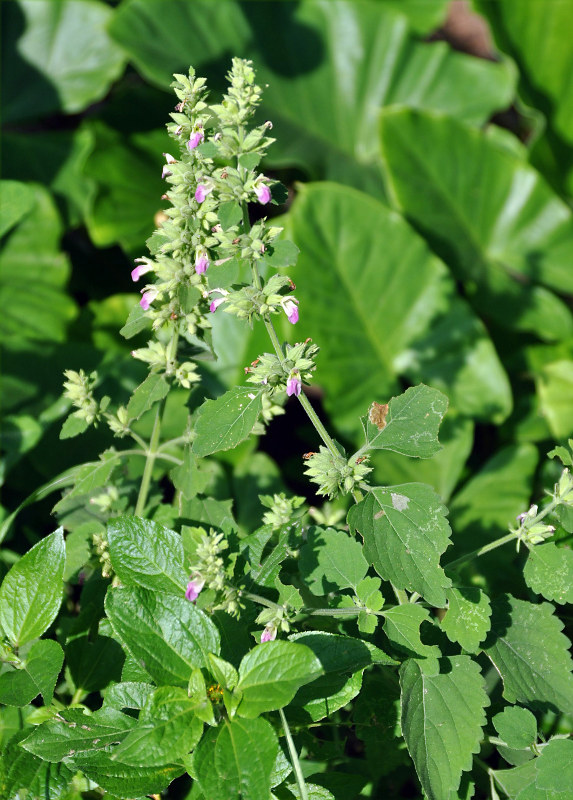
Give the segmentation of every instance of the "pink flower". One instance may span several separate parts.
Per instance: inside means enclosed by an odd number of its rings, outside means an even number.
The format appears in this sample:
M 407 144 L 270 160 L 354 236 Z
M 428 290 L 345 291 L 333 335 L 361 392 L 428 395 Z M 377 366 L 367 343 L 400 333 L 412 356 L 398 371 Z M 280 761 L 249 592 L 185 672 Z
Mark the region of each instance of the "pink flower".
M 144 258 L 135 259 L 135 263 L 142 262 L 139 266 L 135 267 L 131 272 L 131 277 L 134 282 L 138 281 L 141 276 L 146 273 L 153 269 L 152 263 L 148 259 Z
M 154 300 L 155 300 L 159 293 L 156 288 L 151 288 L 146 290 L 142 290 L 142 297 L 140 301 L 140 305 L 143 310 L 147 311 Z
M 286 390 L 287 396 L 299 396 L 301 392 L 302 386 L 298 371 L 293 371 L 289 376 L 286 386 Z
M 276 639 L 277 631 L 274 625 L 269 624 L 265 628 L 262 633 L 260 640 L 261 644 L 267 642 L 272 641 Z
M 257 196 L 259 202 L 264 205 L 268 203 L 271 199 L 271 193 L 269 188 L 265 183 L 260 183 L 255 186 L 255 192 Z
M 167 153 L 163 153 L 163 155 L 166 159 L 167 164 L 173 164 L 177 161 L 171 154 Z
M 298 300 L 293 297 L 287 297 L 282 302 L 282 307 L 287 317 L 288 321 L 292 324 L 296 324 L 299 320 L 298 305 Z
M 210 305 L 210 313 L 214 313 L 221 304 L 225 302 L 225 298 L 223 297 L 213 300 Z
M 196 255 L 195 264 L 195 272 L 198 274 L 202 274 L 206 272 L 208 268 L 209 264 L 209 260 L 207 255 L 205 251 L 198 251 Z
M 172 175 L 172 172 L 169 170 L 167 165 L 164 165 L 162 171 L 161 177 L 164 179 Z
M 195 199 L 198 203 L 202 203 L 206 198 L 210 192 L 212 192 L 213 188 L 203 184 L 198 184 L 195 194 Z
M 204 141 L 204 134 L 202 130 L 198 130 L 192 134 L 187 144 L 187 148 L 191 151 Z
M 205 584 L 205 580 L 197 579 L 197 578 L 189 581 L 185 594 L 186 599 L 191 602 L 195 602 L 199 595 Z

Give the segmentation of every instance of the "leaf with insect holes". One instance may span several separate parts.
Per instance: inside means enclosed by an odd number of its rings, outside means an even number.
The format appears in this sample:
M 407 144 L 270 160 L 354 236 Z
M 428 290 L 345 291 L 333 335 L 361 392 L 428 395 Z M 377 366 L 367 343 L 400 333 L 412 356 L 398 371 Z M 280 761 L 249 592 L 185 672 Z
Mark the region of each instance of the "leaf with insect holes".
M 448 400 L 444 394 L 423 384 L 410 388 L 400 396 L 392 398 L 387 404 L 372 403 L 368 417 L 363 417 L 362 420 L 366 441 L 365 449 L 384 449 L 412 457 L 429 458 L 441 449 L 438 439 L 438 430 L 448 406 Z
M 440 557 L 449 545 L 450 528 L 446 518 L 447 510 L 431 487 L 417 482 L 391 487 L 373 487 L 362 501 L 350 509 L 347 519 L 350 527 L 361 534 L 364 540 L 364 555 L 383 579 L 390 581 L 398 588 L 417 592 L 435 607 L 446 607 L 446 590 L 452 584 L 440 565 Z
M 207 400 L 201 407 L 197 413 L 195 428 L 196 437 L 193 443 L 192 452 L 199 456 L 205 456 L 219 451 L 232 449 L 248 437 L 258 419 L 262 406 L 262 392 L 255 392 L 251 388 L 238 386 L 231 389 L 215 400 Z

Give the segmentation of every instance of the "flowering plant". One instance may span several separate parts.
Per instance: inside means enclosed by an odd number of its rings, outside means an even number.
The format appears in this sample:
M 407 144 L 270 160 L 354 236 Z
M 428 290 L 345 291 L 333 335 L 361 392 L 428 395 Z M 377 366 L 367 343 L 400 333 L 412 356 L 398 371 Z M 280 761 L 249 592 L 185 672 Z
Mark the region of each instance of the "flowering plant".
M 512 541 L 528 553 L 523 576 L 528 588 L 555 602 L 571 601 L 571 552 L 556 545 L 556 528 L 571 530 L 573 451 L 561 446 L 549 454 L 564 465 L 545 505 L 522 512 L 508 534 L 452 559 L 444 555 L 452 542 L 446 507 L 433 487 L 420 481 L 386 485 L 371 483 L 374 458 L 384 451 L 415 459 L 432 459 L 440 450 L 437 434 L 448 406 L 445 395 L 422 383 L 392 397 L 367 397 L 362 420 L 363 445 L 354 452 L 332 438 L 303 389 L 311 384 L 320 347 L 308 338 L 293 344 L 280 341 L 278 323 L 304 328 L 305 308 L 284 270 L 295 265 L 299 249 L 262 215 L 286 198 L 282 186 L 258 169 L 271 142 L 271 123 L 252 124 L 261 96 L 251 62 L 234 58 L 223 100 L 209 104 L 205 79 L 176 73 L 173 86 L 178 102 L 167 129 L 175 145 L 163 169 L 169 208 L 132 272 L 133 281 L 147 280 L 122 332 L 126 338 L 147 337 L 131 354 L 149 370 L 126 403 L 115 404 L 100 388 L 99 372 L 66 370 L 65 397 L 72 408 L 60 437 L 71 438 L 105 424 L 118 440 L 131 439 L 133 446 L 110 450 L 65 475 L 66 493 L 55 508 L 63 520 L 79 515 L 81 522 L 65 540 L 62 527 L 33 546 L 7 573 L 0 589 L 0 622 L 4 633 L 0 699 L 6 705 L 28 708 L 26 719 L 7 747 L 4 760 L 8 797 L 38 794 L 38 775 L 53 797 L 140 797 L 160 794 L 183 775 L 192 782 L 189 797 L 208 800 L 369 796 L 388 773 L 412 764 L 424 795 L 432 800 L 471 797 L 478 781 L 511 793 L 512 780 L 536 799 L 545 790 L 563 794 L 549 769 L 570 759 L 570 738 L 557 732 L 546 740 L 537 732 L 540 713 L 573 710 L 573 680 L 560 623 L 550 604 L 520 600 L 505 592 L 494 598 L 471 576 L 475 560 Z M 304 455 L 305 474 L 328 501 L 318 510 L 284 491 L 260 495 L 257 525 L 243 525 L 220 490 L 224 470 L 212 455 L 235 450 L 284 412 L 287 397 L 300 404 L 316 431 L 316 450 Z M 207 399 L 201 360 L 216 358 L 212 329 L 223 314 L 266 331 L 270 348 L 244 367 L 246 383 Z M 181 428 L 167 433 L 171 396 L 185 409 Z M 515 768 L 492 769 L 485 760 L 494 748 Z M 364 778 L 356 765 L 383 760 Z M 62 579 L 73 587 L 62 612 Z M 147 413 L 153 420 L 147 436 L 138 423 Z M 333 769 L 315 769 L 317 760 L 334 764 Z M 58 617 L 58 638 L 48 635 Z

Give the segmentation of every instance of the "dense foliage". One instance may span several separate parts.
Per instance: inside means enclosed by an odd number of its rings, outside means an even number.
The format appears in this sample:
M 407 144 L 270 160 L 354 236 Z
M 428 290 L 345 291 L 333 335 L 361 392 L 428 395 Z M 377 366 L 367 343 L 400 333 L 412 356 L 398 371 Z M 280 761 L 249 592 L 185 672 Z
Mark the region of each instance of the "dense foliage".
M 572 109 L 567 4 L 543 0 L 474 0 L 499 49 L 496 60 L 476 58 L 430 36 L 448 17 L 448 0 L 304 0 L 284 3 L 225 0 L 17 0 L 1 3 L 3 159 L 0 241 L 3 360 L 0 627 L 1 798 L 142 798 L 149 795 L 194 800 L 350 800 L 354 798 L 565 800 L 571 793 L 573 694 L 569 604 L 573 602 L 573 320 Z

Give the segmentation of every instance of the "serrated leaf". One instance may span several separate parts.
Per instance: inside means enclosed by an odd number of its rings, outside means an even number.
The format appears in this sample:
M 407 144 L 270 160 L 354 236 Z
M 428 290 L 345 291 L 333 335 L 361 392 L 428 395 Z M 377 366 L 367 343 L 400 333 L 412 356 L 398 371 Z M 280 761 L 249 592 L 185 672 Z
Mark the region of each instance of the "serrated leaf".
M 77 476 L 74 485 L 68 494 L 66 494 L 64 499 L 87 494 L 109 482 L 114 469 L 118 466 L 119 462 L 113 450 L 101 453 L 99 461 L 82 465 L 78 467 Z M 59 438 L 67 438 L 63 435 L 66 423 L 71 419 L 70 416 L 64 425 Z M 60 504 L 56 504 L 56 508 Z
M 440 624 L 451 642 L 458 642 L 466 651 L 474 653 L 479 649 L 479 645 L 485 638 L 490 628 L 491 606 L 488 596 L 480 589 L 476 587 L 450 587 L 446 592 L 448 603 L 448 609 Z
M 276 734 L 268 721 L 264 719 L 239 719 L 235 718 L 219 728 L 209 730 L 195 751 L 193 759 L 194 772 L 205 797 L 214 800 L 260 800 L 270 796 L 270 779 L 275 763 L 278 750 L 278 742 Z
M 111 685 L 104 694 L 104 705 L 113 707 L 119 710 L 126 708 L 141 710 L 149 697 L 154 692 L 155 688 L 152 684 L 140 682 L 120 682 Z
M 529 547 L 529 554 L 524 570 L 524 579 L 528 586 L 535 592 L 550 600 L 560 604 L 567 603 L 573 603 L 573 553 L 568 547 L 558 547 L 552 541 Z
M 300 549 L 299 571 L 308 589 L 315 595 L 324 595 L 337 589 L 356 588 L 368 571 L 368 563 L 362 553 L 362 547 L 359 542 L 345 532 L 331 528 L 324 529 L 314 526 L 309 529 L 306 541 Z
M 440 392 L 425 385 L 421 384 L 410 388 L 400 396 L 390 399 L 384 425 L 381 429 L 367 417 L 362 418 L 366 439 L 365 449 L 385 449 L 408 456 L 422 458 L 429 458 L 441 449 L 438 439 L 438 431 L 448 405 L 448 398 Z
M 137 587 L 126 587 L 108 590 L 105 603 L 106 613 L 116 634 L 139 665 L 143 667 L 158 684 L 186 687 L 192 672 L 197 667 L 208 667 L 207 656 L 210 652 L 220 654 L 220 637 L 217 629 L 209 617 L 184 598 Z
M 198 412 L 195 427 L 196 438 L 193 443 L 192 450 L 197 456 L 205 456 L 212 453 L 233 448 L 248 437 L 257 420 L 262 407 L 262 397 L 260 392 L 255 392 L 249 387 L 234 387 L 216 400 L 207 400 Z
M 23 749 L 19 744 L 29 733 L 29 727 L 17 732 L 8 743 L 2 756 L 7 768 L 2 787 L 4 797 L 10 800 L 21 797 L 24 790 L 28 798 L 43 798 L 47 796 L 52 800 L 58 800 L 67 794 L 67 789 L 73 777 L 73 772 L 65 764 L 53 764 L 45 761 Z
M 119 333 L 126 339 L 132 338 L 145 329 L 150 327 L 150 321 L 145 312 L 138 303 L 137 305 L 133 307 L 129 314 L 125 325 L 120 329 Z
M 105 748 L 123 739 L 136 723 L 134 719 L 114 709 L 109 708 L 86 715 L 81 709 L 70 709 L 62 711 L 58 716 L 37 726 L 23 742 L 22 746 L 29 752 L 53 763 L 59 763 L 66 757 Z
M 203 729 L 203 724 L 195 715 L 196 704 L 183 689 L 168 686 L 158 688 L 148 699 L 139 717 L 137 724 L 114 751 L 113 759 L 132 766 L 160 766 L 173 762 L 193 749 L 200 739 Z
M 309 648 L 303 645 L 282 641 L 274 641 L 259 645 L 244 656 L 239 667 L 239 682 L 237 688 L 243 694 L 237 712 L 240 716 L 252 719 L 262 713 L 284 707 L 291 701 L 299 687 L 314 680 L 324 672 L 319 660 Z
M 442 659 L 440 663 L 441 671 L 439 675 L 427 676 L 420 661 L 408 660 L 400 668 L 400 680 L 402 696 L 402 728 L 408 749 L 414 762 L 419 779 L 429 800 L 444 800 L 459 787 L 462 772 L 471 768 L 473 754 L 478 752 L 482 734 L 482 728 L 486 721 L 484 710 L 490 703 L 484 690 L 483 679 L 478 665 L 468 656 L 461 655 Z
M 155 373 L 151 373 L 147 377 L 134 391 L 127 406 L 127 412 L 130 419 L 135 420 L 139 418 L 167 395 L 169 391 L 169 385 L 162 374 Z
M 569 739 L 553 739 L 544 746 L 540 756 L 536 762 L 536 784 L 538 788 L 554 792 L 569 792 L 573 783 L 573 741 Z
M 152 521 L 136 517 L 119 517 L 111 520 L 108 525 L 107 534 L 111 562 L 115 572 L 125 586 L 139 586 L 152 590 L 166 592 L 183 597 L 188 581 L 188 573 L 184 565 L 184 552 L 182 540 L 180 535 Z
M 63 528 L 59 529 L 36 544 L 17 562 L 11 568 L 5 577 L 0 588 L 0 624 L 13 645 L 20 646 L 42 635 L 48 628 L 56 617 L 62 601 L 63 585 L 63 574 L 65 562 L 65 548 L 63 536 Z
M 381 651 L 371 652 L 368 646 L 359 640 L 344 636 L 323 632 L 306 632 L 292 636 L 290 640 L 306 645 L 315 653 L 323 668 L 324 674 L 298 690 L 289 708 L 289 712 L 295 712 L 295 707 L 302 707 L 314 722 L 332 714 L 349 703 L 359 693 L 362 683 L 362 673 L 364 668 L 374 663 L 382 663 L 391 664 L 395 662 Z
M 429 611 L 418 604 L 403 604 L 391 608 L 384 612 L 384 630 L 388 638 L 397 648 L 401 652 L 410 658 L 416 658 L 426 660 L 423 667 L 425 674 L 438 673 L 438 660 L 441 654 L 438 645 L 426 645 L 421 641 L 420 628 L 423 622 L 431 622 Z
M 561 633 L 564 624 L 554 615 L 554 607 L 549 602 L 536 605 L 505 595 L 492 603 L 492 629 L 483 648 L 502 677 L 504 686 L 503 696 L 510 702 L 569 713 L 573 713 L 573 677 L 571 670 L 573 663 L 569 654 L 570 641 Z
M 351 508 L 348 515 L 349 526 L 361 534 L 364 540 L 364 555 L 383 579 L 390 581 L 398 588 L 417 592 L 434 606 L 443 607 L 447 604 L 445 591 L 451 584 L 440 565 L 440 557 L 449 545 L 450 528 L 446 518 L 447 510 L 431 487 L 424 484 L 414 483 L 391 487 L 374 487 L 361 502 Z
M 40 640 L 31 647 L 25 658 L 21 669 L 16 669 L 0 674 L 0 703 L 8 705 L 25 706 L 41 694 L 46 705 L 51 704 L 55 685 L 63 663 L 64 655 L 61 647 L 57 642 L 50 640 Z
M 516 749 L 521 749 L 528 748 L 537 740 L 537 722 L 535 716 L 527 709 L 517 706 L 508 706 L 502 712 L 497 714 L 493 717 L 492 722 L 501 739 L 511 748 Z

